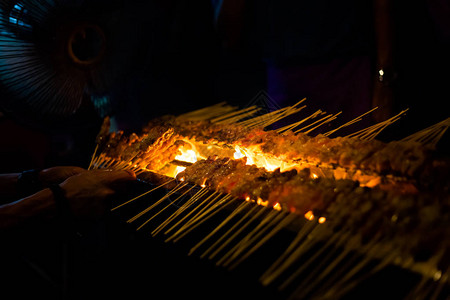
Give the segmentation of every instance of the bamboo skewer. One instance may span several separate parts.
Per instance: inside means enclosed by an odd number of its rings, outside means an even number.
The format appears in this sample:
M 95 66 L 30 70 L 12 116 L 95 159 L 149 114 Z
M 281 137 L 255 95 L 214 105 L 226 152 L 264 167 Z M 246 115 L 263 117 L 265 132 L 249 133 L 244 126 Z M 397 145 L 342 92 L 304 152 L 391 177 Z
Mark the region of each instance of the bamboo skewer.
M 323 126 L 323 125 L 328 123 L 336 119 L 338 115 L 339 115 L 343 112 L 342 111 L 334 115 L 332 115 L 327 119 L 322 122 L 321 122 L 316 126 L 312 128 L 305 132 L 305 134 L 309 134 L 310 133 L 314 130 L 321 126 Z
M 307 106 L 303 106 L 298 108 L 297 106 L 304 102 L 307 98 L 304 98 L 292 106 L 285 107 L 275 111 L 273 111 L 257 117 L 237 123 L 237 125 L 243 126 L 250 129 L 257 128 L 257 127 L 264 128 L 286 117 L 296 113 L 300 111 Z
M 214 235 L 221 229 L 232 219 L 237 215 L 244 209 L 249 205 L 249 202 L 243 202 L 229 215 L 216 227 L 198 243 L 193 247 L 191 249 L 188 255 L 190 255 L 194 252 L 200 247 Z M 212 246 L 199 257 L 203 258 L 208 254 L 209 250 L 213 248 L 214 244 Z
M 391 263 L 395 258 L 397 254 L 394 251 L 394 254 L 390 253 L 385 257 L 385 259 L 372 269 L 371 272 L 367 273 L 356 278 L 351 282 L 352 278 L 365 267 L 371 262 L 371 258 L 367 257 L 363 258 L 361 262 L 357 265 L 348 273 L 330 290 L 326 292 L 325 298 L 329 297 L 333 297 L 333 299 L 337 299 L 346 294 L 355 287 L 361 282 L 365 280 Z
M 208 191 L 206 188 L 202 188 L 194 195 L 183 205 L 179 208 L 153 231 L 151 232 L 152 236 L 156 235 L 160 232 L 177 217 L 185 210 L 191 205 L 197 201 L 197 199 L 201 199 Z M 196 187 L 195 185 L 180 196 L 180 198 L 192 190 L 192 188 Z
M 237 115 L 248 112 L 249 111 L 256 110 L 260 110 L 255 106 L 250 106 L 252 107 L 245 108 L 241 110 L 235 111 L 229 112 L 231 113 L 226 114 L 210 119 L 211 124 L 212 123 L 216 123 L 223 122 L 227 123 L 227 121 L 226 120 Z
M 244 237 L 230 250 L 232 253 L 230 256 L 223 264 L 225 267 L 229 267 L 232 262 L 237 259 L 240 254 L 246 249 L 266 231 L 270 228 L 264 227 L 266 224 L 271 222 L 274 218 L 282 216 L 282 214 L 280 214 L 275 210 L 270 210 L 261 220 L 255 228 L 251 231 Z M 279 222 L 279 217 L 278 220 Z
M 351 243 L 349 243 L 343 247 L 346 249 L 342 253 L 346 255 L 342 259 L 349 255 L 352 251 L 356 252 L 346 261 L 345 265 L 336 270 L 336 265 L 341 261 L 335 262 L 331 265 L 325 270 L 323 272 L 318 280 L 319 280 L 326 276 L 333 271 L 333 275 L 326 282 L 322 284 L 322 287 L 327 290 L 330 290 L 336 282 L 346 274 L 350 272 L 352 268 L 358 265 L 357 260 L 361 258 L 361 253 L 367 253 L 381 241 L 377 239 L 370 242 L 370 243 L 360 248 L 360 241 L 354 245 Z M 351 248 L 349 245 L 353 245 Z
M 188 213 L 176 223 L 163 233 L 166 234 L 166 235 L 173 231 L 173 230 L 188 218 L 193 214 L 197 211 L 196 210 L 200 208 L 205 203 L 206 203 L 212 199 L 214 199 L 211 201 L 213 201 L 221 196 L 220 195 L 218 192 L 213 192 L 213 193 L 206 198 L 207 199 L 202 199 L 200 204 L 196 204 L 198 205 Z M 194 203 L 198 202 L 202 198 L 198 197 L 200 198 L 195 199 Z M 166 242 L 168 241 L 167 239 Z
M 256 220 L 264 213 L 267 211 L 267 207 L 260 207 L 258 211 L 248 219 L 246 223 L 245 223 L 237 230 L 230 236 L 230 238 L 225 241 L 224 245 L 227 245 L 232 241 L 245 229 Z M 228 257 L 232 255 L 234 251 L 234 247 L 233 249 L 227 252 L 223 255 L 221 259 L 219 259 L 216 263 L 216 265 L 222 265 L 228 258 Z
M 362 120 L 362 116 L 363 117 L 377 109 L 379 108 L 377 107 L 374 108 L 359 116 L 351 120 L 352 121 L 347 122 L 340 126 L 328 132 L 323 134 L 324 136 L 328 136 L 332 134 L 345 127 L 347 127 Z
M 327 250 L 335 244 L 337 240 L 342 240 L 342 237 L 338 235 L 340 234 L 336 234 L 331 236 L 326 242 L 324 246 L 323 246 L 316 252 L 292 274 L 283 283 L 280 287 L 281 290 L 285 289 L 288 285 L 302 273 L 312 264 Z M 318 240 L 310 240 L 305 243 L 300 245 L 299 247 L 287 261 L 287 265 L 288 267 L 296 261 L 302 256 L 318 242 Z M 344 239 L 348 238 L 350 233 L 344 234 Z M 321 230 L 322 226 L 319 226 L 317 229 Z
M 163 183 L 152 189 L 129 200 L 111 209 L 111 211 L 113 211 L 136 200 L 158 189 L 174 181 L 176 179 L 172 179 L 168 181 Z
M 221 124 L 233 124 L 237 122 L 242 119 L 249 117 L 257 113 L 257 112 L 261 110 L 255 106 L 251 106 L 253 107 L 246 108 L 238 111 L 232 112 L 223 116 L 220 116 L 211 120 L 212 123 Z
M 298 288 L 299 296 L 308 296 L 320 283 L 330 288 L 326 296 L 339 297 L 368 277 L 394 261 L 398 253 L 393 249 L 383 245 L 383 241 L 379 236 L 364 246 L 344 221 L 338 221 L 339 230 L 336 234 L 330 226 L 320 224 L 315 220 L 305 222 L 282 255 L 265 271 L 260 280 L 263 285 L 271 284 L 285 274 L 287 279 L 280 285 L 280 289 L 285 289 L 301 275 L 306 275 Z M 223 211 L 224 219 L 204 237 L 190 249 L 189 255 L 206 248 L 199 257 L 219 258 L 215 264 L 234 269 L 281 230 L 298 218 L 297 214 L 275 211 L 271 207 L 257 206 L 250 207 L 251 203 L 246 201 L 235 206 L 238 198 L 202 188 L 180 206 L 152 230 L 151 235 L 155 236 L 162 232 L 167 235 L 166 242 L 177 242 L 218 213 Z M 208 121 L 214 124 L 223 125 L 235 124 L 249 129 L 258 128 L 265 128 L 305 108 L 299 106 L 305 99 L 294 105 L 258 116 L 253 116 L 261 110 L 255 106 L 238 110 L 234 107 L 227 106 L 224 102 L 179 116 L 190 120 Z M 136 229 L 139 230 L 181 200 L 197 186 L 188 187 L 186 183 L 180 183 L 157 201 L 127 221 L 131 223 L 151 211 L 151 216 Z M 139 174 L 148 171 L 141 161 L 140 150 L 126 155 L 126 161 L 120 158 L 106 157 L 104 153 L 96 154 L 100 145 L 96 145 L 88 168 L 111 168 L 117 170 L 132 170 Z M 319 109 L 311 115 L 299 121 L 280 128 L 275 132 L 280 133 L 296 129 L 294 133 L 310 134 L 318 128 L 336 119 L 342 112 L 327 115 Z M 404 139 L 434 145 L 441 139 L 450 125 L 450 118 Z M 405 110 L 387 120 L 348 135 L 348 137 L 371 140 L 387 127 L 397 121 L 408 110 Z M 425 276 L 415 291 L 422 297 L 439 294 L 430 290 L 434 287 L 443 288 L 443 284 L 430 283 L 429 278 Z M 158 157 L 158 150 L 165 151 L 169 146 L 160 138 L 154 144 L 154 148 L 144 159 L 152 160 Z M 363 117 L 376 109 L 375 108 L 325 133 L 324 136 L 328 136 L 343 128 L 361 121 Z M 115 210 L 134 201 L 175 180 L 172 179 L 110 210 Z M 345 212 L 341 210 L 334 213 L 335 220 L 345 220 Z M 187 188 L 170 203 L 163 205 L 163 201 Z M 385 257 L 373 268 L 371 263 L 373 258 L 379 257 Z M 362 277 L 357 277 L 364 268 L 371 271 Z M 321 246 L 311 257 L 305 257 L 314 249 Z M 304 262 L 298 269 L 292 270 L 298 262 Z M 305 273 L 312 266 L 316 268 L 311 272 Z M 444 273 L 448 277 L 449 269 Z M 406 261 L 405 266 L 412 262 Z M 233 205 L 233 209 L 226 209 Z
M 313 230 L 314 230 L 318 223 L 314 221 L 306 222 L 299 231 L 294 239 L 288 247 L 284 252 L 266 271 L 261 277 L 260 280 L 263 285 L 268 285 L 276 279 L 282 273 L 289 267 L 286 262 L 290 255 L 297 249 L 299 245 L 301 245 L 306 236 Z
M 228 237 L 233 233 L 236 228 L 238 228 L 245 219 L 249 218 L 252 213 L 257 209 L 257 206 L 254 206 L 243 216 L 229 229 L 214 243 L 202 254 L 202 258 L 203 257 L 207 256 L 210 252 L 216 248 L 216 250 L 208 256 L 208 259 L 212 259 L 225 248 L 228 244 L 227 242 L 222 243 L 223 240 Z M 246 202 L 242 204 L 246 206 L 250 203 Z M 215 247 L 220 246 L 217 248 Z M 231 243 L 231 238 L 230 241 Z
M 97 151 L 98 151 L 99 146 L 100 145 L 96 144 L 96 147 L 95 147 L 93 155 L 92 154 L 91 160 L 88 167 L 88 170 L 90 170 L 92 166 L 94 159 L 96 156 Z
M 450 276 L 450 268 L 446 268 L 448 269 L 444 272 L 442 274 L 438 280 L 437 278 L 438 283 L 433 294 L 430 298 L 431 300 L 435 300 L 438 299 L 438 298 L 441 293 L 441 292 Z M 434 279 L 436 279 L 435 277 Z
M 148 219 L 137 228 L 137 230 L 139 230 L 156 217 L 165 210 L 170 207 L 180 199 L 183 197 L 194 188 L 197 187 L 194 185 L 177 197 L 173 202 L 173 203 L 169 201 L 169 203 L 157 212 L 155 213 Z M 159 227 L 153 231 L 152 234 L 153 236 L 157 234 L 154 232 L 157 232 L 159 228 Z
M 188 213 L 188 215 L 171 227 L 167 232 L 168 233 L 173 230 L 183 221 L 189 217 L 185 224 L 184 224 L 179 228 L 169 237 L 164 241 L 167 242 L 174 240 L 177 237 L 185 232 L 190 226 L 193 222 L 193 219 L 198 216 L 214 203 L 218 202 L 220 197 L 224 196 L 218 193 L 214 193 L 211 195 L 196 206 L 192 211 Z
M 302 128 L 295 131 L 293 132 L 296 133 L 302 132 L 304 131 L 308 128 L 318 123 L 319 123 L 319 125 L 305 132 L 307 134 L 312 130 L 323 124 L 327 123 L 329 119 L 332 119 L 333 117 L 333 115 L 331 114 L 329 115 L 328 115 Z M 338 114 L 340 114 L 339 112 Z
M 349 235 L 346 239 L 342 239 L 335 245 L 333 250 L 326 254 L 328 256 L 320 260 L 314 270 L 303 280 L 301 285 L 297 287 L 299 294 L 306 296 L 316 288 L 320 283 L 323 288 L 326 285 L 322 281 L 334 270 L 341 261 L 348 256 L 351 251 L 358 251 L 359 255 L 354 255 L 354 259 L 358 257 L 363 253 L 367 253 L 367 249 L 370 249 L 379 242 L 379 238 L 376 238 L 366 245 L 361 248 L 360 237 L 358 236 L 353 236 Z M 346 270 L 350 267 L 354 266 L 355 262 L 353 259 L 348 262 L 346 266 L 341 267 L 341 272 L 336 272 L 338 277 L 334 276 L 334 280 L 339 277 L 342 271 Z M 344 250 L 336 258 L 334 253 L 343 246 Z M 333 282 L 333 277 L 328 280 Z
M 226 208 L 236 200 L 236 198 L 232 199 L 231 197 L 229 198 L 223 199 L 218 202 L 218 205 L 213 206 L 209 209 L 203 214 L 202 214 L 200 218 L 196 219 L 195 222 L 191 222 L 189 226 L 182 231 L 181 234 L 172 241 L 177 242 L 182 238 L 211 218 L 221 211 Z
M 160 204 L 169 197 L 173 194 L 179 190 L 183 188 L 188 184 L 186 183 L 179 183 L 175 188 L 170 191 L 156 202 L 133 217 L 128 220 L 127 223 L 130 223 L 134 221 L 151 210 L 155 207 Z
M 238 266 L 242 262 L 262 246 L 266 242 L 278 232 L 293 220 L 288 216 L 293 216 L 288 213 L 287 217 L 284 212 L 272 211 L 273 215 L 270 219 L 267 217 L 260 223 L 262 228 L 259 230 L 255 228 L 253 235 L 247 235 L 246 240 L 238 250 L 232 257 L 232 260 L 226 263 L 230 270 L 232 270 Z M 271 232 L 269 230 L 272 228 Z
M 185 224 L 166 240 L 166 242 L 171 241 L 177 242 L 178 241 L 200 225 L 216 214 L 222 209 L 223 209 L 232 203 L 236 198 L 234 198 L 230 195 L 220 195 L 218 197 L 214 198 L 211 202 L 207 204 Z M 220 196 L 222 196 L 222 199 L 217 200 Z
M 354 137 L 359 138 L 365 140 L 372 140 L 388 126 L 394 123 L 400 119 L 401 115 L 402 115 L 408 111 L 408 109 L 405 109 L 398 114 L 392 117 L 385 121 L 376 124 L 364 129 L 351 134 L 346 137 Z
M 205 218 L 205 216 L 209 215 L 211 212 L 221 204 L 227 200 L 231 198 L 231 195 L 219 195 L 219 196 L 213 199 L 203 207 L 185 224 L 178 230 L 175 234 L 188 230 Z M 221 196 L 222 196 L 221 200 L 220 197 Z
M 421 280 L 417 285 L 415 289 L 411 291 L 410 295 L 417 299 L 428 299 L 430 298 L 429 294 L 431 294 L 431 289 L 435 289 L 434 275 L 436 271 L 436 267 L 444 255 L 446 251 L 444 248 L 441 248 L 439 252 L 435 255 L 429 259 L 429 264 L 427 264 L 427 269 L 425 272 L 429 276 L 422 276 Z M 432 279 L 430 284 L 430 282 L 430 278 L 434 278 Z M 428 287 L 426 286 L 428 282 Z
M 302 110 L 307 106 L 305 105 L 300 107 L 296 107 L 298 106 L 306 100 L 306 98 L 304 98 L 292 106 L 287 107 L 287 109 L 283 111 L 282 109 L 279 110 L 277 110 L 281 112 L 274 118 L 270 120 L 263 125 L 263 128 L 267 127 L 277 122 L 282 119 L 301 111 Z
M 325 113 L 321 110 L 318 110 L 309 116 L 299 121 L 285 126 L 281 128 L 276 130 L 278 134 L 279 133 L 286 132 L 286 131 L 291 130 L 297 127 L 307 121 Z
M 284 108 L 279 110 L 271 112 L 258 116 L 252 118 L 247 120 L 242 121 L 237 123 L 237 125 L 242 126 L 247 128 L 251 128 L 262 127 L 263 124 L 269 120 L 273 119 L 274 117 L 288 109 Z
M 178 116 L 180 119 L 199 120 L 205 120 L 213 118 L 222 114 L 227 113 L 236 109 L 236 107 L 226 105 L 226 102 L 221 102 L 219 103 L 214 105 L 183 114 Z
M 411 135 L 401 140 L 405 142 L 418 142 L 423 144 L 427 144 L 435 147 L 436 145 L 448 129 L 450 126 L 450 118 L 448 118 L 438 123 Z
M 281 230 L 290 224 L 293 220 L 297 218 L 297 216 L 293 214 L 288 213 L 288 215 L 284 217 L 282 221 L 277 224 L 272 230 L 259 241 L 249 250 L 238 260 L 229 268 L 233 269 L 235 267 L 247 258 L 256 251 L 264 244 Z

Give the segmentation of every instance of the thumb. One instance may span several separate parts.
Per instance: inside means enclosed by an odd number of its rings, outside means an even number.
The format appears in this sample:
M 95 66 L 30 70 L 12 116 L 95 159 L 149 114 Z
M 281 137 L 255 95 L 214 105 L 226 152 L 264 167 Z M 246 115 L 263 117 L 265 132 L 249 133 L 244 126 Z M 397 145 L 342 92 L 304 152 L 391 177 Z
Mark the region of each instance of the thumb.
M 103 177 L 103 181 L 106 185 L 113 186 L 116 184 L 123 182 L 131 181 L 136 179 L 136 176 L 134 172 L 130 170 L 106 170 L 101 172 Z

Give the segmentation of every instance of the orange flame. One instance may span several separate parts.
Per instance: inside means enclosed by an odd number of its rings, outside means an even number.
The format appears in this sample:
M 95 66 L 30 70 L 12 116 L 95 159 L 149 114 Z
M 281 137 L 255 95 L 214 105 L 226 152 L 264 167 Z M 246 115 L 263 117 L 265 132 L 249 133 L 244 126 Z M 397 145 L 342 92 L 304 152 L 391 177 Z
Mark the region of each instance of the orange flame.
M 197 162 L 197 152 L 192 149 L 185 149 L 184 147 L 180 147 L 179 150 L 180 154 L 176 156 L 175 155 L 175 159 L 181 161 L 194 163 Z M 186 169 L 186 167 L 180 166 L 176 166 L 175 170 L 171 177 L 175 177 L 180 173 Z M 171 174 L 167 175 L 170 176 L 170 175 Z

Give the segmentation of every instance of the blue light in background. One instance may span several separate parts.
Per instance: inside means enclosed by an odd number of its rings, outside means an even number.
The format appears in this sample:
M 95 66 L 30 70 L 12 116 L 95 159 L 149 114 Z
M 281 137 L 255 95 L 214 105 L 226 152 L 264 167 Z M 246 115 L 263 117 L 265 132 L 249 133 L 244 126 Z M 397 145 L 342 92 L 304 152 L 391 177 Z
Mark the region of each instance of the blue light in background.
M 16 3 L 10 13 L 9 20 L 10 23 L 16 25 L 29 29 L 33 27 L 23 21 L 23 17 L 28 13 L 27 9 L 24 8 L 23 4 L 19 3 Z

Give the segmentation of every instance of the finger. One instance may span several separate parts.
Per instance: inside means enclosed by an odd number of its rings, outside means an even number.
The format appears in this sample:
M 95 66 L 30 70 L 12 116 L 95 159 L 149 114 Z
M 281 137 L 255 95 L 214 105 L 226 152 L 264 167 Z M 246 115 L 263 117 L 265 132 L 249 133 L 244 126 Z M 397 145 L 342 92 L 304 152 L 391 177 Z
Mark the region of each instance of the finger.
M 72 175 L 72 176 L 75 175 L 88 171 L 85 169 L 80 167 L 74 166 L 67 166 L 69 167 L 64 167 L 67 172 L 68 173 Z
M 136 176 L 134 172 L 129 170 L 100 170 L 98 173 L 99 177 L 100 176 L 103 183 L 109 186 L 112 186 L 119 183 L 124 182 L 131 181 L 136 179 Z
M 72 176 L 77 175 L 81 173 L 87 171 L 84 169 L 79 167 L 73 166 L 58 166 L 54 167 L 42 170 L 39 174 L 39 179 L 43 185 L 45 185 L 53 183 L 59 183 Z

